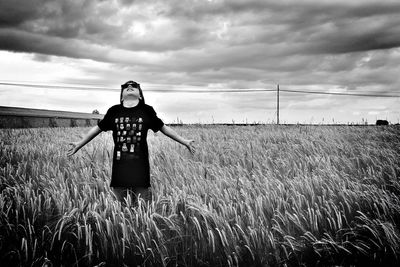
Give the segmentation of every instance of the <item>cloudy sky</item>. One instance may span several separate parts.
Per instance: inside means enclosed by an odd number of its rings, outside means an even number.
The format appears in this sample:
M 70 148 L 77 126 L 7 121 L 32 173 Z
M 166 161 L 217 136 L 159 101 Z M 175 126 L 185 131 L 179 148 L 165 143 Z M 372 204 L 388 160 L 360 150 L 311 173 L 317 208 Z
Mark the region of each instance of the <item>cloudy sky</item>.
M 192 0 L 153 1 L 103 0 L 71 1 L 55 0 L 0 0 L 0 106 L 11 106 L 87 112 L 97 109 L 104 114 L 111 105 L 119 103 L 119 88 L 126 80 L 135 80 L 142 85 L 147 104 L 151 104 L 166 123 L 178 120 L 189 123 L 204 122 L 276 122 L 276 87 L 280 84 L 280 122 L 303 123 L 360 122 L 365 119 L 372 124 L 377 119 L 387 119 L 396 124 L 400 119 L 400 81 L 400 1 L 380 0 L 288 0 L 278 1 L 252 0 L 248 1 Z

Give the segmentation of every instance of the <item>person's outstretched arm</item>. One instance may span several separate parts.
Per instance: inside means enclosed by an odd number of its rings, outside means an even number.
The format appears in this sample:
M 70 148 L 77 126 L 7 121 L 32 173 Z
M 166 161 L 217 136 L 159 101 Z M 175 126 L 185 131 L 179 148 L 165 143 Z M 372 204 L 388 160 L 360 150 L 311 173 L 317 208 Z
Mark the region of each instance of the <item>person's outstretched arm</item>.
M 176 133 L 173 129 L 168 126 L 164 125 L 160 130 L 163 134 L 178 142 L 187 147 L 189 151 L 193 154 L 195 153 L 194 140 L 190 140 L 182 138 L 181 136 Z
M 81 148 L 89 142 L 101 132 L 102 131 L 97 125 L 92 128 L 89 131 L 82 139 L 82 140 L 78 142 L 74 142 L 68 143 L 73 146 L 69 149 L 67 154 L 68 156 L 72 156 L 74 154 Z

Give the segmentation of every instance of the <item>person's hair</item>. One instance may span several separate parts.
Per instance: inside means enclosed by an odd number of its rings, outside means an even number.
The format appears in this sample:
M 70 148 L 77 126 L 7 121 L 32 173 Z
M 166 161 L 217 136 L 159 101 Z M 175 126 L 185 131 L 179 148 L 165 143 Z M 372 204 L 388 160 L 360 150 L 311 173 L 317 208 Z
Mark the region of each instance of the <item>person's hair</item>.
M 130 80 L 123 84 L 121 86 L 120 103 L 122 104 L 123 100 L 123 94 L 122 94 L 124 89 L 128 87 L 130 85 L 135 88 L 138 88 L 139 90 L 140 97 L 139 102 L 143 104 L 145 103 L 145 102 L 142 90 L 139 83 L 138 83 L 134 81 Z

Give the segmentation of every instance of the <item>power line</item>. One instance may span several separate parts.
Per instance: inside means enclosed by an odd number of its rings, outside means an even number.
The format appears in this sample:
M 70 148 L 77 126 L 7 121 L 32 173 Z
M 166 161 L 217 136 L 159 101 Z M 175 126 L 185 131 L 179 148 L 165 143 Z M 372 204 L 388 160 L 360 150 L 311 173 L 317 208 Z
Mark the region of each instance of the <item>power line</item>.
M 231 92 L 235 93 L 240 92 L 258 92 L 273 91 L 277 91 L 274 89 L 217 89 L 213 90 L 209 89 L 152 89 L 150 88 L 143 91 L 150 92 L 173 93 L 218 93 Z M 87 90 L 104 91 L 109 91 L 118 92 L 121 90 L 119 89 L 108 88 L 102 87 L 83 87 L 71 86 L 49 85 L 30 84 L 22 83 L 10 83 L 0 82 L 0 85 L 14 86 L 23 87 L 27 87 L 47 89 L 59 89 L 78 90 L 89 91 Z
M 299 93 L 314 94 L 333 95 L 353 96 L 357 96 L 374 97 L 400 97 L 400 95 L 391 95 L 373 94 L 362 94 L 344 93 L 327 92 L 309 91 L 291 90 L 282 89 L 279 91 L 288 92 Z
M 108 91 L 119 91 L 116 89 L 105 88 L 99 87 L 83 87 L 71 86 L 51 85 L 30 84 L 20 83 L 10 83 L 0 82 L 0 85 L 14 86 L 23 87 L 39 88 L 44 89 L 59 89 L 64 90 L 62 89 L 78 90 L 89 91 L 87 90 Z
M 144 89 L 145 92 L 149 91 L 151 92 L 180 93 L 222 93 L 226 92 L 231 93 L 252 92 L 258 92 L 273 91 L 277 91 L 274 89 L 217 89 L 213 90 L 209 89 Z
M 232 93 L 265 92 L 276 92 L 278 89 L 217 89 L 213 90 L 209 89 L 153 89 L 149 88 L 144 90 L 147 92 L 172 93 Z M 87 90 L 102 91 L 119 92 L 120 89 L 113 88 L 97 87 L 84 87 L 72 86 L 50 85 L 31 84 L 25 83 L 20 83 L 0 82 L 0 85 L 13 86 L 26 87 L 48 89 L 74 90 L 89 91 Z M 399 98 L 400 95 L 394 95 L 389 92 L 371 92 L 371 94 L 349 93 L 322 92 L 318 91 L 310 91 L 294 90 L 280 89 L 281 92 L 311 94 L 332 95 L 351 96 L 374 97 Z M 390 93 L 388 94 L 381 94 L 383 93 Z

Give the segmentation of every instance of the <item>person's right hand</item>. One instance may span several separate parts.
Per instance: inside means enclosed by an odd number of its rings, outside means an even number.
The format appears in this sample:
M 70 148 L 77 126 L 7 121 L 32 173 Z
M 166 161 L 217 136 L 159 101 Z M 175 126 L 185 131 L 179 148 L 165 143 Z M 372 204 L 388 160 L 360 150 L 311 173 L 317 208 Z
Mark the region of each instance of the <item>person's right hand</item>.
M 78 142 L 72 142 L 68 144 L 71 146 L 73 146 L 68 150 L 67 155 L 67 156 L 71 156 L 73 155 L 80 149 L 79 144 Z

